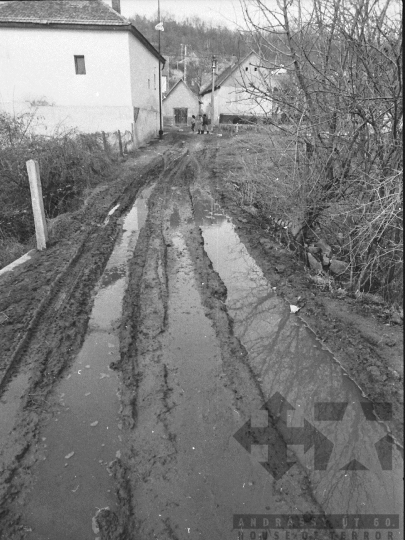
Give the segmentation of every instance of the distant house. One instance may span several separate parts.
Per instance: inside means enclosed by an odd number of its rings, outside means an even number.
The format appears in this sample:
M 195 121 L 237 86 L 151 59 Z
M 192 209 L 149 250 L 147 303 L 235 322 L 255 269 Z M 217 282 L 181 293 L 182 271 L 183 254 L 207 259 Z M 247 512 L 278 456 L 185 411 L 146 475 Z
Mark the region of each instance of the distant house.
M 198 97 L 181 78 L 168 92 L 163 101 L 163 109 L 164 123 L 167 125 L 183 125 L 189 123 L 192 115 L 198 116 L 199 110 L 199 102 Z
M 271 86 L 273 76 L 281 74 L 279 69 L 277 72 L 271 70 L 270 65 L 263 65 L 263 62 L 255 52 L 251 52 L 243 59 L 235 63 L 224 70 L 216 77 L 214 84 L 214 104 L 215 110 L 211 111 L 212 84 L 211 82 L 203 88 L 200 94 L 203 109 L 211 119 L 213 117 L 218 121 L 230 121 L 234 118 L 241 116 L 264 116 L 272 113 L 273 107 L 271 100 L 266 99 L 254 98 L 246 89 L 253 84 L 258 88 L 264 89 Z
M 119 130 L 131 133 L 136 144 L 156 135 L 159 129 L 159 61 L 162 68 L 165 60 L 144 36 L 127 19 L 120 15 L 119 0 L 112 0 L 115 9 L 102 0 L 21 0 L 0 3 L 0 109 L 13 113 L 35 109 L 37 116 L 37 129 L 50 132 L 57 126 L 64 128 L 75 127 L 84 132 L 111 131 Z

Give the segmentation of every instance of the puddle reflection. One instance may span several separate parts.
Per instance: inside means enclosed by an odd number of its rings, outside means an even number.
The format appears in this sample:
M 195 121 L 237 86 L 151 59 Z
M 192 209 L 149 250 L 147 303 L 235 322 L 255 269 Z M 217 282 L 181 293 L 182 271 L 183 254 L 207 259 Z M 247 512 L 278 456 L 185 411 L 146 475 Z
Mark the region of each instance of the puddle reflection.
M 264 277 L 262 272 L 240 241 L 230 220 L 225 216 L 214 215 L 212 208 L 218 213 L 218 206 L 211 201 L 198 201 L 196 219 L 202 230 L 205 250 L 228 290 L 227 308 L 234 321 L 234 331 L 249 353 L 249 360 L 267 399 L 278 391 L 291 405 L 287 421 L 288 427 L 304 427 L 304 418 L 334 444 L 326 470 L 314 470 L 314 448 L 304 453 L 304 444 L 291 445 L 299 461 L 308 469 L 314 495 L 327 514 L 387 514 L 402 513 L 402 457 L 398 448 L 388 440 L 386 426 L 378 422 L 367 420 L 359 402 L 368 402 L 332 356 L 298 318 L 289 312 L 289 306 L 273 293 L 271 286 Z M 337 403 L 334 410 L 338 412 L 340 403 L 348 404 L 340 407 L 341 417 L 316 414 L 322 402 Z M 215 216 L 215 220 L 209 221 L 208 210 Z M 387 462 L 392 454 L 392 467 Z
M 84 343 L 69 373 L 58 386 L 60 401 L 54 416 L 41 435 L 43 444 L 40 450 L 42 460 L 36 468 L 37 480 L 24 514 L 24 521 L 32 531 L 28 537 L 33 540 L 68 540 L 75 538 L 86 540 L 94 537 L 91 526 L 97 508 L 109 506 L 112 510 L 116 504 L 114 486 L 108 464 L 116 458 L 120 450 L 121 436 L 119 422 L 119 382 L 116 373 L 109 368 L 110 363 L 119 360 L 118 326 L 121 314 L 128 264 L 147 216 L 147 201 L 154 187 L 153 185 L 143 191 L 123 221 L 122 231 L 101 278 L 95 289 L 94 303 Z

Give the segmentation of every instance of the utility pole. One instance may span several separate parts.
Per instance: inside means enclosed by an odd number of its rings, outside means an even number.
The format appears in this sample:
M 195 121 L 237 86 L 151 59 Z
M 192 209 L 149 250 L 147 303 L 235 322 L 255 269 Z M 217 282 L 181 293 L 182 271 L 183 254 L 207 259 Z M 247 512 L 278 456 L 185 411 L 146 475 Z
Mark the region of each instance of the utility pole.
M 217 61 L 215 55 L 213 55 L 212 58 L 212 82 L 211 103 L 211 123 L 212 127 L 216 124 L 215 111 L 215 97 L 214 93 L 215 87 L 215 76 Z
M 160 57 L 161 53 L 161 30 L 159 27 L 158 34 L 158 42 L 159 64 L 159 123 L 160 127 L 159 132 L 159 137 L 160 141 L 163 137 L 163 133 L 162 104 L 162 94 L 161 65 L 161 61 Z M 160 8 L 160 0 L 158 0 L 158 17 L 159 25 L 161 25 Z
M 170 56 L 167 57 L 168 61 L 168 73 L 167 82 L 166 91 L 170 90 L 169 89 L 170 73 Z
M 185 43 L 184 48 L 184 81 L 187 85 L 186 75 L 187 77 L 187 46 Z

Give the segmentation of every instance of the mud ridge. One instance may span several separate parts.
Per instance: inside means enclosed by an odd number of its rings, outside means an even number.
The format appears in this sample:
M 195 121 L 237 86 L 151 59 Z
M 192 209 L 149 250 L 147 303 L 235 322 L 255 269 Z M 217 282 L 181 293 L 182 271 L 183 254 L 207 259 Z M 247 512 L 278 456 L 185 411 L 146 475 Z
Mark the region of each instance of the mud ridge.
M 175 453 L 174 443 L 176 438 L 169 432 L 166 417 L 170 410 L 170 389 L 167 367 L 161 361 L 161 347 L 159 336 L 167 327 L 167 247 L 162 228 L 162 218 L 164 202 L 170 179 L 178 174 L 184 166 L 185 151 L 164 168 L 158 179 L 156 187 L 149 200 L 149 211 L 145 225 L 140 234 L 134 254 L 130 263 L 128 285 L 124 301 L 120 332 L 120 362 L 113 367 L 120 372 L 122 377 L 121 407 L 120 414 L 127 448 L 116 462 L 113 469 L 117 485 L 117 495 L 120 502 L 117 518 L 122 531 L 135 531 L 140 529 L 134 514 L 134 504 L 130 479 L 134 476 L 143 482 L 147 480 L 150 468 L 158 462 Z M 170 448 L 162 456 L 156 455 L 150 456 L 147 465 L 141 469 L 137 458 L 139 450 L 133 437 L 138 421 L 138 411 L 146 399 L 155 410 L 155 417 L 159 422 Z M 139 389 L 146 379 L 154 379 L 150 384 L 159 389 L 157 394 L 153 394 L 153 404 L 149 395 L 141 398 Z

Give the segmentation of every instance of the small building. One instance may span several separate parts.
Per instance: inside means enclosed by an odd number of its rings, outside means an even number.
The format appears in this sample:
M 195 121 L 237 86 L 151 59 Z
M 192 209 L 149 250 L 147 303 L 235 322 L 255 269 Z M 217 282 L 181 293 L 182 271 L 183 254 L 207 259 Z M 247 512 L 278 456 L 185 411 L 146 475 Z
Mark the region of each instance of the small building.
M 199 102 L 198 97 L 188 86 L 183 79 L 179 79 L 176 83 L 168 92 L 163 101 L 163 120 L 165 125 L 185 125 L 190 123 L 191 116 L 193 115 L 197 116 L 199 113 Z
M 62 129 L 76 128 L 83 132 L 112 132 L 118 130 L 131 136 L 136 145 L 158 134 L 160 125 L 159 106 L 159 70 L 166 61 L 144 36 L 120 12 L 119 0 L 105 1 L 99 0 L 20 0 L 0 3 L 0 109 L 10 113 L 31 112 L 35 115 L 36 130 L 51 134 L 55 128 Z
M 200 98 L 204 112 L 212 119 L 214 117 L 215 122 L 231 122 L 233 118 L 244 117 L 263 117 L 272 113 L 273 105 L 271 99 L 260 97 L 260 92 L 246 91 L 247 87 L 265 91 L 271 88 L 273 73 L 269 64 L 265 65 L 255 52 L 251 52 L 243 59 L 235 63 L 224 70 L 216 77 L 214 84 L 214 111 L 211 110 L 212 90 L 212 82 L 205 86 L 200 93 Z

